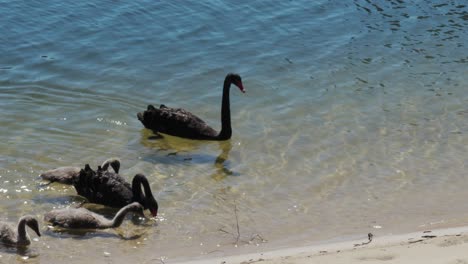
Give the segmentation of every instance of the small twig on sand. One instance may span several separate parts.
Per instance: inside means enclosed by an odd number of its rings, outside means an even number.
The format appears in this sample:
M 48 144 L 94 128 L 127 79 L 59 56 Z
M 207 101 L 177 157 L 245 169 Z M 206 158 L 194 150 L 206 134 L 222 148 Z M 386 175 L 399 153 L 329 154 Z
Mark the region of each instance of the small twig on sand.
M 240 242 L 244 243 L 251 244 L 256 240 L 260 242 L 257 243 L 264 243 L 268 241 L 259 234 L 253 234 L 251 235 L 249 240 L 245 240 L 241 239 L 241 235 L 240 228 L 238 212 L 237 204 L 234 200 L 234 212 L 236 223 L 236 232 L 231 232 L 226 230 L 222 228 L 219 228 L 218 231 L 231 235 L 237 240 L 233 243 L 237 246 Z
M 255 234 L 253 235 L 252 235 L 250 240 L 248 242 L 250 245 L 255 239 L 259 239 L 261 242 L 262 243 L 267 242 L 267 240 L 266 240 L 259 234 Z
M 234 207 L 234 211 L 236 219 L 236 225 L 237 231 L 236 244 L 238 244 L 240 237 L 240 231 L 238 218 L 237 211 L 237 205 L 235 202 Z
M 236 225 L 237 235 L 231 232 L 229 232 L 221 228 L 217 230 L 219 231 L 228 234 L 229 234 L 235 237 L 236 239 L 235 245 L 236 244 L 238 244 L 241 236 L 240 231 L 239 221 L 238 216 L 237 209 L 237 205 L 238 204 L 234 203 L 234 212 L 236 221 Z
M 420 240 L 409 241 L 408 243 L 412 244 L 415 243 L 421 242 L 425 240 L 422 239 L 418 239 Z
M 372 242 L 373 236 L 373 234 L 372 233 L 368 233 L 368 241 L 366 242 L 361 243 L 357 244 L 354 244 L 355 247 L 360 246 L 366 245 Z
M 231 234 L 231 235 L 233 234 L 229 232 L 221 228 L 217 230 L 227 234 Z

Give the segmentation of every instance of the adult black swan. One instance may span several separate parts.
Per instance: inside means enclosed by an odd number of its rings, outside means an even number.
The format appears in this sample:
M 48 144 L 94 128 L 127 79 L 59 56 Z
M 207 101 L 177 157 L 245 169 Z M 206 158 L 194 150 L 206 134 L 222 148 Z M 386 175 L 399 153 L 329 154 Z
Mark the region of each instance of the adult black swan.
M 136 213 L 139 215 L 143 216 L 143 207 L 138 202 L 134 202 L 123 207 L 118 211 L 112 220 L 108 219 L 101 215 L 90 211 L 84 208 L 69 208 L 52 210 L 44 215 L 44 220 L 50 223 L 54 226 L 57 226 L 65 228 L 78 229 L 103 229 L 120 227 L 127 213 L 132 212 Z
M 80 171 L 79 177 L 74 179 L 73 184 L 78 194 L 86 198 L 90 202 L 117 208 L 120 208 L 133 202 L 138 202 L 151 212 L 152 216 L 157 216 L 158 208 L 158 204 L 153 195 L 147 179 L 143 174 L 136 174 L 134 177 L 131 185 L 127 182 L 118 174 L 105 170 L 99 166 L 97 171 L 92 170 L 88 164 L 86 164 L 84 169 Z M 143 185 L 144 191 L 144 195 L 142 192 L 141 185 Z
M 226 140 L 230 139 L 232 134 L 230 112 L 230 104 L 229 93 L 231 84 L 237 85 L 241 92 L 245 93 L 241 78 L 239 75 L 231 73 L 227 75 L 224 81 L 221 111 L 221 130 L 219 133 L 205 123 L 205 122 L 195 115 L 181 108 L 172 108 L 161 105 L 159 109 L 155 108 L 153 105 L 149 105 L 146 111 L 138 113 L 137 116 L 144 126 L 156 133 L 162 133 L 185 138 L 203 140 Z
M 17 230 L 16 230 L 6 223 L 0 221 L 0 242 L 7 245 L 14 246 L 28 246 L 31 242 L 26 230 L 26 226 L 30 227 L 31 229 L 35 231 L 38 236 L 41 236 L 39 229 L 38 221 L 32 216 L 27 215 L 20 218 L 17 226 Z
M 78 177 L 81 169 L 80 167 L 67 166 L 61 167 L 55 169 L 49 170 L 39 175 L 41 178 L 50 182 L 56 182 L 64 184 L 72 184 L 74 178 Z M 109 169 L 109 165 L 112 167 L 115 173 L 119 173 L 120 163 L 119 159 L 115 158 L 109 158 L 103 162 L 101 166 L 105 170 Z

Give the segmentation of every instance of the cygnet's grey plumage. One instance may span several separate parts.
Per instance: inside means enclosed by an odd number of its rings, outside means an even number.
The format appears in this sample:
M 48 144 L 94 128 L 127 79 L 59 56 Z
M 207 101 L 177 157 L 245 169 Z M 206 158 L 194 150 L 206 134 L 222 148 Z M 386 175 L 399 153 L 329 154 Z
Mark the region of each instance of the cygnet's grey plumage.
M 28 246 L 31 242 L 29 236 L 26 230 L 26 225 L 36 232 L 37 236 L 41 236 L 39 228 L 38 222 L 33 216 L 27 215 L 19 219 L 18 225 L 16 230 L 8 224 L 0 221 L 0 241 L 4 244 L 15 246 Z
M 50 182 L 56 182 L 64 184 L 72 184 L 74 178 L 79 177 L 80 172 L 81 168 L 80 167 L 64 166 L 66 167 L 61 167 L 51 170 L 45 172 L 40 175 L 41 178 Z M 110 165 L 112 167 L 115 173 L 119 173 L 120 167 L 120 160 L 116 158 L 110 158 L 105 161 L 101 164 L 102 169 L 107 171 Z
M 121 208 L 112 220 L 108 219 L 101 215 L 90 211 L 84 208 L 70 208 L 53 210 L 44 215 L 44 220 L 55 226 L 59 226 L 64 228 L 79 229 L 98 229 L 115 228 L 121 225 L 127 213 L 134 212 L 143 216 L 143 206 L 137 202 L 135 202 Z

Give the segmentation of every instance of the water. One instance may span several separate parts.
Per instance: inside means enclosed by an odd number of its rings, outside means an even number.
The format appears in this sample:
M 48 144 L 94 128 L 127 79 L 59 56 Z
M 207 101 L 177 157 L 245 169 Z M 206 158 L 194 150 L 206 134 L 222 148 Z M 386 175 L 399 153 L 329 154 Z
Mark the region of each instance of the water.
M 43 234 L 25 253 L 2 248 L 0 262 L 20 261 L 52 263 L 101 261 L 118 262 L 132 259 L 139 263 L 217 256 L 351 238 L 366 238 L 367 233 L 384 234 L 455 225 L 465 225 L 468 220 L 466 181 L 468 135 L 467 48 L 468 8 L 465 1 L 272 1 L 265 3 L 246 1 L 210 1 L 206 3 L 166 3 L 158 1 L 121 2 L 117 1 L 88 2 L 40 1 L 2 1 L 0 47 L 0 105 L 3 113 L 0 122 L 0 218 L 13 223 L 23 214 L 32 214 L 41 219 L 46 211 L 80 202 L 73 188 L 57 184 L 44 187 L 38 176 L 42 171 L 61 166 L 90 164 L 95 167 L 108 157 L 121 157 L 122 175 L 130 180 L 135 173 L 147 174 L 160 205 L 160 216 L 137 226 L 128 221 L 116 231 L 77 233 L 49 231 L 41 220 Z M 226 142 L 202 142 L 166 137 L 162 140 L 150 140 L 151 132 L 144 129 L 135 115 L 151 103 L 186 108 L 219 129 L 221 88 L 224 77 L 230 71 L 242 75 L 247 94 L 231 89 L 232 139 Z

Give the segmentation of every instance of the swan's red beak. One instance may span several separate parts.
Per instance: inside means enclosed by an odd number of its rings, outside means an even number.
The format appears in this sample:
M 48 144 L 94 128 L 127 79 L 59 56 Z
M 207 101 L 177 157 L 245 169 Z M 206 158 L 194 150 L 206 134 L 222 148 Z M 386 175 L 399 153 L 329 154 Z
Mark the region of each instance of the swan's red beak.
M 245 93 L 246 92 L 243 86 L 242 82 L 238 81 L 240 82 L 235 82 L 234 84 L 239 88 L 242 93 Z
M 150 209 L 150 211 L 153 217 L 156 217 L 157 215 L 157 210 L 155 209 Z

